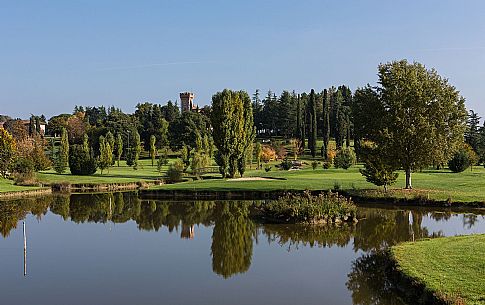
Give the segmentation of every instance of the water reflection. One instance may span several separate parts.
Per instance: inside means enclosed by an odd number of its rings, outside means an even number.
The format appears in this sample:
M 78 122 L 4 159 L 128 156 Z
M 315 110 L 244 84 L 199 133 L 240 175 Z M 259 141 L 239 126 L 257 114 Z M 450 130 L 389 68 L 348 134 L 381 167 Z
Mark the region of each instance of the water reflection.
M 358 213 L 359 223 L 349 224 L 318 226 L 262 224 L 254 221 L 252 216 L 253 208 L 265 202 L 241 201 L 215 201 L 173 202 L 150 200 L 141 200 L 136 193 L 119 193 L 87 194 L 60 195 L 0 202 L 0 233 L 6 239 L 10 234 L 28 214 L 34 215 L 40 220 L 49 211 L 67 221 L 78 223 L 125 223 L 132 220 L 140 231 L 159 231 L 165 229 L 169 232 L 178 234 L 180 238 L 192 242 L 198 239 L 197 231 L 199 225 L 213 230 L 209 240 L 210 245 L 205 245 L 211 260 L 213 272 L 224 279 L 247 272 L 251 266 L 258 238 L 267 240 L 268 244 L 291 252 L 298 251 L 302 248 L 338 248 L 353 253 L 353 258 L 346 261 L 352 265 L 346 284 L 354 304 L 404 304 L 395 295 L 390 282 L 385 276 L 386 263 L 380 251 L 399 242 L 446 235 L 437 223 L 453 223 L 463 230 L 470 230 L 479 224 L 483 225 L 484 216 L 478 213 L 462 214 L 458 215 L 451 210 L 415 209 L 359 208 Z
M 353 304 L 366 305 L 402 305 L 407 304 L 400 299 L 396 297 L 396 290 L 393 282 L 388 277 L 389 272 L 386 268 L 390 268 L 388 258 L 383 251 L 373 251 L 368 254 L 364 254 L 352 263 L 352 270 L 348 275 L 347 287 L 351 292 Z

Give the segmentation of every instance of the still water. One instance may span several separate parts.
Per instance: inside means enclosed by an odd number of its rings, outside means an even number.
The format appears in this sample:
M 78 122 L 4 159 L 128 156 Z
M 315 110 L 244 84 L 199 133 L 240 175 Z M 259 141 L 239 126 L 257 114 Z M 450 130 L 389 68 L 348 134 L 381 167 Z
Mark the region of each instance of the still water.
M 478 213 L 460 213 L 444 210 L 401 208 L 359 208 L 360 222 L 355 225 L 333 226 L 263 225 L 252 220 L 251 213 L 254 206 L 265 202 L 241 201 L 219 201 L 177 202 L 140 200 L 134 192 L 108 194 L 57 196 L 0 202 L 0 304 L 307 304 L 403 304 L 386 283 L 379 266 L 378 250 L 399 242 L 422 238 L 477 233 L 485 233 L 485 216 Z M 26 224 L 27 247 L 25 258 L 22 224 L 24 220 Z

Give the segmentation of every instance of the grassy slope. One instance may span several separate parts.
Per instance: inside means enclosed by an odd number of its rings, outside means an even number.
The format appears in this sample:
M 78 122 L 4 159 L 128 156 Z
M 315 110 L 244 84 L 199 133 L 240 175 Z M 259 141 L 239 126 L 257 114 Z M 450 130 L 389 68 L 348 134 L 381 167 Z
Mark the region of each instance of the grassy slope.
M 287 171 L 273 170 L 267 173 L 263 170 L 247 172 L 246 176 L 258 176 L 283 178 L 287 180 L 243 181 L 235 181 L 218 179 L 187 182 L 161 186 L 165 189 L 190 190 L 277 190 L 332 189 L 337 182 L 342 190 L 365 190 L 367 196 L 385 196 L 382 192 L 373 191 L 379 189 L 366 181 L 359 171 L 360 166 L 355 166 L 348 170 L 338 169 L 331 169 L 325 170 L 321 169 L 313 170 L 309 168 L 298 171 Z M 420 173 L 412 173 L 414 191 L 401 190 L 404 185 L 404 173 L 400 171 L 398 180 L 387 196 L 412 198 L 416 196 L 422 196 L 437 200 L 446 200 L 450 198 L 454 201 L 485 201 L 485 168 L 476 166 L 473 171 L 468 170 L 462 173 L 457 174 L 444 170 L 438 171 L 434 170 L 424 171 Z
M 37 176 L 38 180 L 47 183 L 53 183 L 68 182 L 72 184 L 93 183 L 113 183 L 134 182 L 142 180 L 152 180 L 159 179 L 160 175 L 157 170 L 157 166 L 151 166 L 151 160 L 140 160 L 139 170 L 135 170 L 131 167 L 126 166 L 125 162 L 120 162 L 120 167 L 115 166 L 110 168 L 109 173 L 106 169 L 101 176 L 99 169 L 95 175 L 89 176 L 76 176 L 72 175 L 68 172 L 60 175 L 51 170 L 38 173 Z M 165 172 L 167 167 L 163 167 Z
M 1 178 L 0 179 L 0 193 L 5 192 L 14 192 L 30 190 L 34 190 L 39 189 L 39 187 L 19 186 L 13 184 L 13 181 Z
M 430 290 L 439 294 L 445 297 L 459 297 L 465 300 L 467 304 L 485 304 L 485 235 L 472 235 L 468 236 L 463 236 L 433 239 L 401 244 L 392 248 L 392 254 L 398 263 L 400 269 L 407 275 L 426 285 Z

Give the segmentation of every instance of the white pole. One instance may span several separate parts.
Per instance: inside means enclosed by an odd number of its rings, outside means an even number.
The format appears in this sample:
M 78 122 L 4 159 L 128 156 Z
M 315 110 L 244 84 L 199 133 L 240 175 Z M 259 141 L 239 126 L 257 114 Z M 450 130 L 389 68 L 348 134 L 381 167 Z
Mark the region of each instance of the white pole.
M 26 276 L 27 272 L 27 246 L 26 229 L 26 225 L 24 221 L 23 223 L 23 232 L 24 250 L 24 276 Z

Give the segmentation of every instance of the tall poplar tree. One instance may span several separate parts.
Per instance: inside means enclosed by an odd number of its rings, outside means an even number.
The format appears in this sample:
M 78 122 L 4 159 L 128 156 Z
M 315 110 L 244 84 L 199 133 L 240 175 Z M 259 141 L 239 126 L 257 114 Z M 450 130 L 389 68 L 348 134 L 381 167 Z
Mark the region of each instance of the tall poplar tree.
M 116 152 L 117 164 L 118 168 L 120 166 L 120 162 L 121 156 L 123 152 L 123 141 L 122 136 L 119 132 L 117 135 L 116 142 Z
M 150 155 L 152 163 L 152 166 L 154 166 L 156 152 L 156 148 L 155 143 L 156 145 L 156 139 L 155 135 L 151 135 L 150 138 Z
M 242 91 L 234 91 L 227 89 L 217 93 L 212 97 L 212 104 L 211 121 L 213 129 L 213 135 L 214 143 L 218 150 L 216 157 L 216 161 L 220 168 L 220 171 L 223 176 L 233 178 L 237 170 L 242 176 L 245 170 L 246 156 L 249 147 L 252 143 L 255 135 L 251 100 L 246 92 Z

